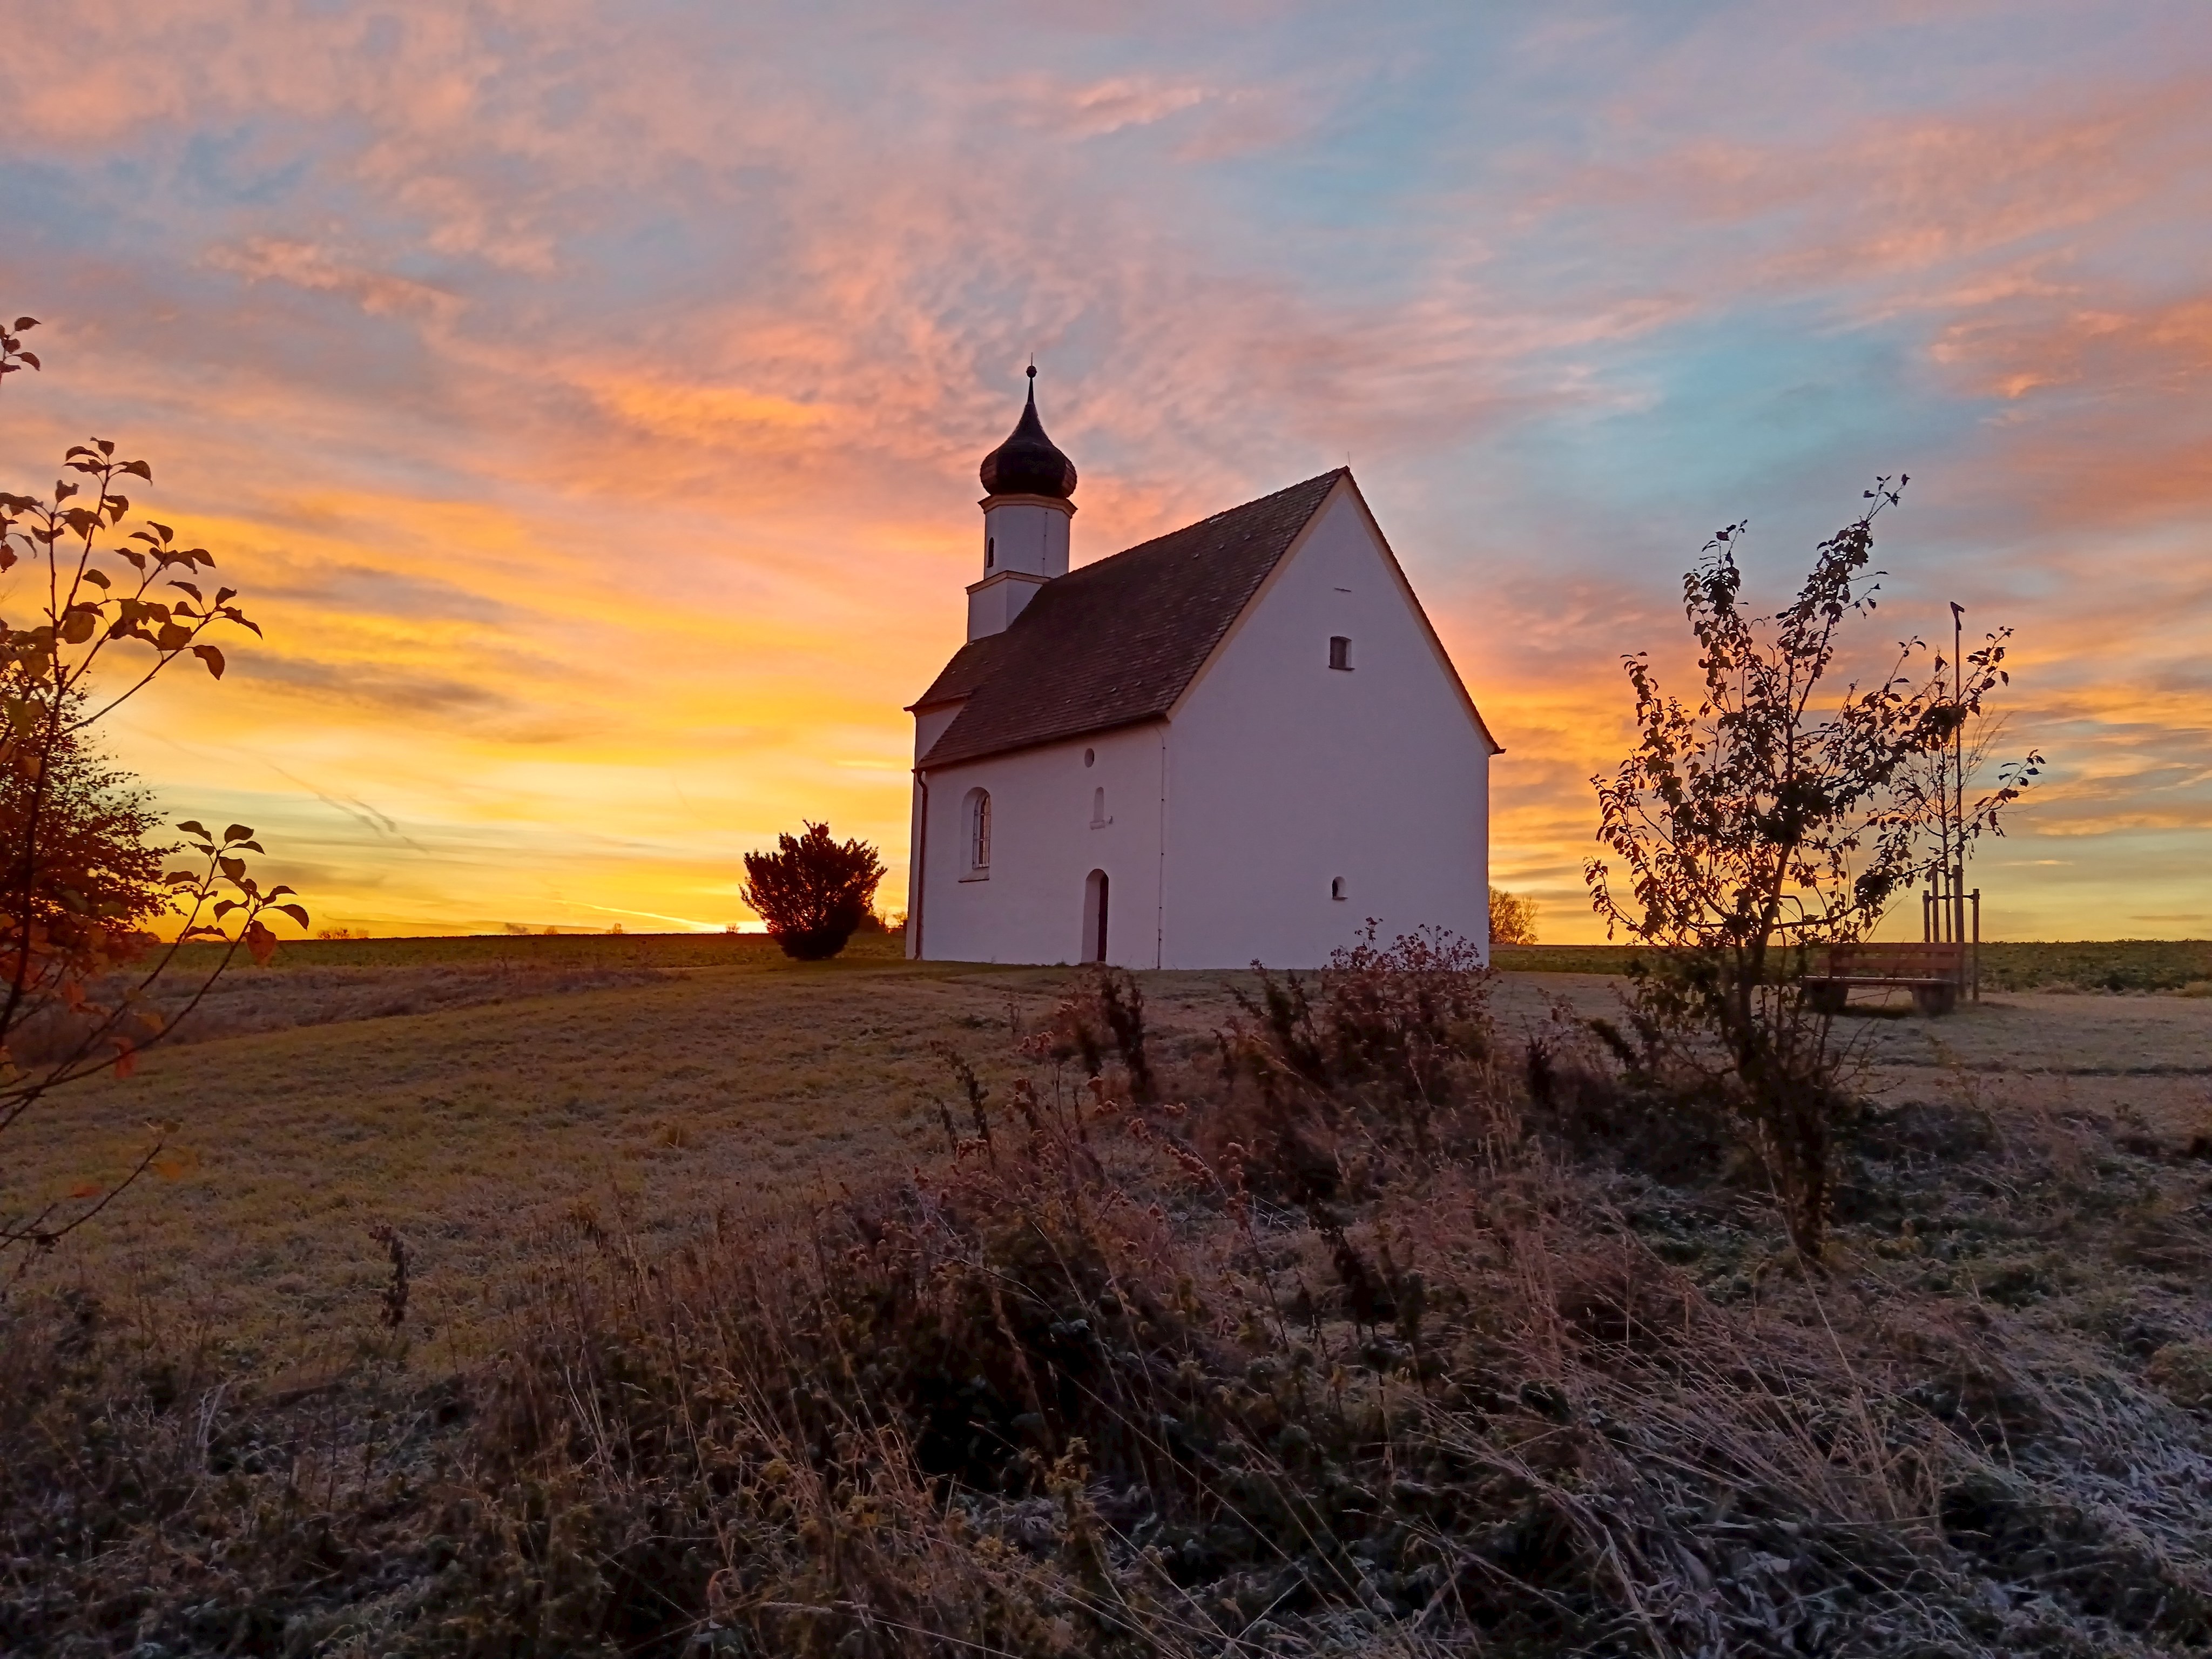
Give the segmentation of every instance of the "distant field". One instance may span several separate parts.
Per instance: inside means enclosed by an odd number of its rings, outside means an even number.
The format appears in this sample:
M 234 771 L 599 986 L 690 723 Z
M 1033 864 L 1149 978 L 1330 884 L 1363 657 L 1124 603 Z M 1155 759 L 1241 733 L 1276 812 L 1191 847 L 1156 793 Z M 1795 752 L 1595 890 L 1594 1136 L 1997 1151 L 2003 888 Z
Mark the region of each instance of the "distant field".
M 2002 989 L 2067 988 L 2113 992 L 2183 991 L 2212 994 L 2212 941 L 2127 940 L 2111 942 L 1984 944 L 1981 948 L 1983 985 Z
M 1516 972 L 1616 975 L 1625 972 L 1635 949 L 1624 945 L 1539 945 L 1492 946 L 1492 965 L 1499 969 Z
M 1002 1089 L 1016 1073 L 1011 1036 L 1045 1014 L 1069 970 L 905 963 L 896 938 L 864 937 L 833 963 L 794 964 L 760 935 L 569 936 L 310 942 L 284 946 L 270 969 L 238 968 L 180 1042 L 149 1051 L 127 1081 L 104 1075 L 58 1093 L 11 1133 L 0 1174 L 0 1211 L 127 1169 L 157 1121 L 172 1121 L 183 1166 L 131 1193 L 46 1268 L 216 1334 L 241 1364 L 301 1364 L 370 1329 L 387 1267 L 372 1230 L 396 1225 L 415 1251 L 414 1330 L 454 1359 L 476 1350 L 528 1274 L 579 1242 L 626 1233 L 659 1244 L 934 1157 L 945 1141 L 937 1100 L 957 1101 L 934 1045 L 950 1042 Z M 2199 1109 L 2212 1001 L 2038 994 L 2020 986 L 2181 988 L 2212 976 L 2212 947 L 2199 945 L 1993 945 L 1985 957 L 1990 983 L 2012 994 L 1949 1019 L 1868 1021 L 1869 1057 L 1916 1091 L 1935 1078 L 2027 1068 L 2061 1079 L 2075 1105 L 2104 1096 L 2153 1114 Z M 1588 1014 L 1610 1010 L 1623 947 L 1501 948 L 1500 1029 L 1517 1034 L 1563 997 Z M 1235 1012 L 1224 973 L 1143 975 L 1160 1060 L 1209 1067 L 1214 1030 Z
M 173 1034 L 167 1045 L 192 1044 L 274 1031 L 507 1003 L 524 999 L 606 990 L 706 973 L 788 972 L 795 968 L 764 935 L 715 934 L 476 936 L 355 940 L 308 940 L 282 944 L 268 967 L 256 967 L 240 953 Z M 196 944 L 184 951 L 151 1002 L 155 1012 L 175 1015 L 222 951 L 219 946 Z M 835 963 L 815 970 L 836 974 L 904 965 L 901 936 L 879 934 L 858 936 Z M 19 1040 L 17 1051 L 35 1061 L 47 1043 L 68 1040 L 64 1028 Z M 121 988 L 112 984 L 100 989 L 108 1000 Z
M 2083 991 L 2212 993 L 2212 941 L 2125 940 L 2102 942 L 1984 944 L 1980 950 L 1983 987 L 2006 991 L 2067 989 Z M 1624 972 L 1635 951 L 1628 945 L 1558 945 L 1496 946 L 1492 962 L 1503 970 L 1534 973 L 1617 974 Z
M 771 966 L 785 960 L 766 934 L 691 933 L 507 934 L 336 940 L 284 940 L 269 971 L 288 973 L 313 969 L 345 968 L 522 967 L 562 969 L 617 967 L 660 969 L 741 965 Z M 857 935 L 837 961 L 840 967 L 902 959 L 902 934 Z M 203 944 L 188 946 L 179 959 L 185 969 L 213 960 L 220 947 Z
M 486 973 L 568 975 L 637 975 L 708 969 L 780 969 L 786 961 L 765 934 L 625 934 L 503 935 L 286 942 L 268 970 L 240 969 L 236 987 L 352 970 Z M 2118 941 L 1987 943 L 1981 947 L 1984 986 L 2004 990 L 2067 989 L 2122 992 L 2212 990 L 2212 940 L 2122 940 Z M 1636 949 L 1626 945 L 1545 945 L 1495 947 L 1494 965 L 1515 972 L 1615 975 L 1624 972 Z M 841 971 L 903 960 L 902 934 L 857 936 L 834 966 Z M 212 957 L 213 946 L 188 948 L 180 964 L 187 969 Z

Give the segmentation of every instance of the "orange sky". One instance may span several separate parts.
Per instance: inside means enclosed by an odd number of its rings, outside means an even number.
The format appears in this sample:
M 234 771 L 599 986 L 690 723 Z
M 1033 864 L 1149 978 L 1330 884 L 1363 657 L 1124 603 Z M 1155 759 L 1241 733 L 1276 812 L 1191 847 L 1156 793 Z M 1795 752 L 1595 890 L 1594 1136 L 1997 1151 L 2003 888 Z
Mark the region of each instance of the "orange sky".
M 1978 867 L 1996 936 L 2212 934 L 2212 35 L 2196 5 L 1872 7 L 1820 21 L 1800 8 L 1571 6 L 1527 24 L 1445 8 L 1189 7 L 766 7 L 724 16 L 647 4 L 328 7 L 189 0 L 156 9 L 18 6 L 8 155 L 0 159 L 0 308 L 37 314 L 46 369 L 0 394 L 6 488 L 36 487 L 65 445 L 100 432 L 155 464 L 145 507 L 211 549 L 264 629 L 219 686 L 187 676 L 132 706 L 114 741 L 176 815 L 252 823 L 324 925 L 396 931 L 721 926 L 741 917 L 739 854 L 810 816 L 882 844 L 902 895 L 909 702 L 959 639 L 977 532 L 975 462 L 1011 426 L 1032 350 L 1048 427 L 1079 465 L 1079 562 L 1349 459 L 1507 753 L 1496 765 L 1495 877 L 1540 898 L 1547 938 L 1595 938 L 1577 874 L 1593 821 L 1588 776 L 1620 751 L 1628 705 L 1618 656 L 1679 652 L 1678 575 L 1716 525 L 1748 516 L 1753 576 L 1778 597 L 1876 471 L 1915 475 L 1881 548 L 1892 577 L 1878 636 L 1937 627 L 1948 599 L 2020 630 L 2008 738 L 2051 757 L 2049 781 Z

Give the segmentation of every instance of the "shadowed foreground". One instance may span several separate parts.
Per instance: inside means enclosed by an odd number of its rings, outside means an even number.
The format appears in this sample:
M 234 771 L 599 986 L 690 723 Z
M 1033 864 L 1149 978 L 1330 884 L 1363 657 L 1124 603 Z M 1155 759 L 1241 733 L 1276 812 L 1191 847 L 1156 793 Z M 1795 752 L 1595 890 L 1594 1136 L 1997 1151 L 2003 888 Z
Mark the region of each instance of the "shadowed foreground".
M 909 968 L 888 958 L 793 969 L 758 955 L 641 980 L 180 1048 L 46 1124 L 47 1152 L 90 1152 L 88 1125 L 188 1109 L 197 1166 L 140 1193 L 0 1315 L 0 1648 L 69 1653 L 714 1654 L 2173 1653 L 2212 1645 L 2212 1345 L 2207 1345 L 2212 1002 L 2177 999 L 2006 996 L 1949 1021 L 1865 1020 L 1870 1107 L 1850 1133 L 1829 1271 L 1807 1273 L 1720 1127 L 1630 1097 L 1554 1005 L 1607 1011 L 1601 979 L 1510 976 L 1458 1013 L 1389 1015 L 1304 1057 L 1232 1006 L 1214 975 L 1146 978 L 1151 1106 L 1123 1063 L 1091 1088 L 1070 1047 L 1066 973 Z M 411 1270 L 401 1295 L 370 1227 L 391 1224 Z M 976 1100 L 928 1046 L 941 1041 L 977 1068 Z

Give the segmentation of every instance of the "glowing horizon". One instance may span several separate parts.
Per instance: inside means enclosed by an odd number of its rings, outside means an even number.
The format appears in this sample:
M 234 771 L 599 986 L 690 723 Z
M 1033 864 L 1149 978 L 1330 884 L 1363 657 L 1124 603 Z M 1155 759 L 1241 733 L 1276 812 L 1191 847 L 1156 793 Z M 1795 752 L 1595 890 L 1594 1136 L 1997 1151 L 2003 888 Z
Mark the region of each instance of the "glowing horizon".
M 1506 754 L 1494 765 L 1493 881 L 1539 901 L 1546 939 L 1596 939 L 1578 876 L 1595 814 L 1587 779 L 1618 757 L 1630 713 L 1619 656 L 1686 657 L 1677 582 L 1714 526 L 1747 516 L 1753 580 L 1778 599 L 1876 472 L 1914 475 L 1880 543 L 1888 592 L 1869 643 L 1948 627 L 1947 600 L 2017 630 L 2009 746 L 2046 754 L 2048 778 L 1976 865 L 1992 939 L 2212 935 L 2212 32 L 2191 4 L 1888 7 L 1834 18 L 1749 6 L 1576 5 L 1526 21 L 1417 5 L 1376 18 L 1266 0 L 1206 8 L 770 6 L 729 15 L 578 3 L 362 10 L 197 0 L 108 21 L 40 2 L 18 8 L 19 94 L 1 180 L 0 307 L 38 316 L 44 368 L 0 392 L 1 488 L 35 489 L 67 445 L 97 432 L 154 464 L 143 507 L 211 550 L 268 638 L 232 640 L 224 683 L 185 673 L 127 711 L 110 742 L 174 817 L 252 823 L 324 926 L 388 933 L 605 927 L 717 929 L 743 920 L 741 854 L 814 817 L 884 849 L 883 909 L 902 905 L 911 701 L 957 643 L 980 530 L 975 465 L 1012 425 L 1032 350 L 1046 425 L 1079 465 L 1079 564 L 1347 460 Z

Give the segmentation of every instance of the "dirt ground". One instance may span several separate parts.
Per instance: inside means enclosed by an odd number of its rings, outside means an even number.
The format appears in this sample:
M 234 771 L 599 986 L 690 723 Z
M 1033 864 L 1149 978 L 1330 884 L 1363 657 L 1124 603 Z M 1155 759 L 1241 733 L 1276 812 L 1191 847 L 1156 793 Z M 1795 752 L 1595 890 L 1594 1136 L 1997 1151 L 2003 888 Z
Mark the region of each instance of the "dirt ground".
M 215 1334 L 239 1364 L 290 1366 L 335 1357 L 372 1333 L 390 1267 L 373 1230 L 395 1227 L 411 1249 L 410 1324 L 433 1358 L 476 1354 L 533 1266 L 584 1236 L 633 1235 L 653 1246 L 699 1230 L 744 1226 L 748 1212 L 909 1164 L 945 1140 L 938 1103 L 954 1093 L 937 1044 L 950 1044 L 993 1080 L 1012 1076 L 1011 1038 L 1042 1018 L 1066 978 L 1064 970 L 909 966 L 879 943 L 835 964 L 791 965 L 750 945 L 619 965 L 569 963 L 536 975 L 499 963 L 299 963 L 289 984 L 241 981 L 234 1015 L 246 1032 L 151 1052 L 131 1080 L 98 1079 L 57 1095 L 10 1134 L 0 1179 L 0 1212 L 127 1169 L 157 1121 L 173 1121 L 172 1174 L 145 1181 L 35 1271 L 43 1279 L 95 1283 L 110 1305 L 126 1298 Z M 2008 1103 L 2119 1120 L 2168 1139 L 2212 1132 L 2212 999 L 2008 993 L 1941 1018 L 1856 1015 L 1847 1022 L 1876 1098 L 1974 1103 L 2001 1090 Z M 1158 1059 L 1203 1065 L 1232 1003 L 1220 974 L 1145 975 Z M 1618 1006 L 1617 981 L 1591 975 L 1504 973 L 1495 1006 L 1507 1036 L 1543 1021 L 1556 998 L 1587 1016 Z

